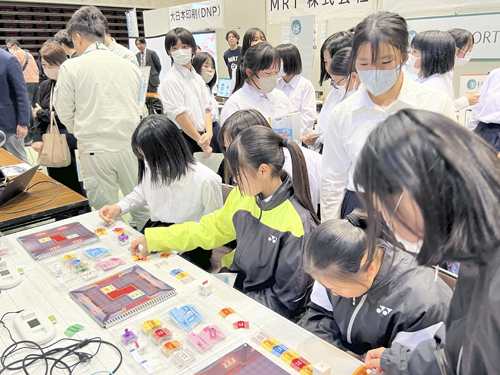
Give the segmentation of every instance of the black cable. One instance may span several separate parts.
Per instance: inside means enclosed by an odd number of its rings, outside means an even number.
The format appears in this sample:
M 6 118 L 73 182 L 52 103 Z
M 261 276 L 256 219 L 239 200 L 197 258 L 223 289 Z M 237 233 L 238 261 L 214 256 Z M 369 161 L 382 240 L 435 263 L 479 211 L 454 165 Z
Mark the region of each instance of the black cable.
M 12 336 L 10 330 L 5 324 L 3 321 L 3 320 L 6 315 L 12 314 L 16 314 L 20 313 L 24 311 L 24 309 L 14 312 L 8 312 L 2 315 L 1 319 L 0 317 L 0 322 L 7 331 L 11 340 L 14 342 L 16 342 L 15 341 Z
M 59 192 L 60 188 L 58 183 L 51 181 L 40 181 L 32 185 L 25 190 L 26 192 L 30 190 L 36 186 L 40 184 L 45 183 L 56 185 L 57 189 L 57 190 L 54 196 L 47 201 L 29 208 L 17 211 L 1 212 L 0 211 L 0 215 L 3 214 L 15 214 L 24 212 L 44 205 L 49 203 L 54 200 L 57 196 Z
M 0 374 L 7 370 L 11 371 L 22 370 L 24 374 L 29 375 L 28 368 L 40 362 L 41 361 L 45 363 L 45 375 L 52 375 L 55 369 L 63 370 L 71 375 L 78 365 L 89 362 L 98 354 L 103 344 L 110 346 L 118 352 L 119 356 L 119 361 L 112 373 L 116 373 L 121 366 L 123 359 L 122 353 L 117 346 L 98 337 L 83 340 L 69 339 L 61 339 L 47 346 L 43 347 L 31 341 L 23 341 L 15 342 L 7 348 L 5 350 L 0 357 L 0 363 L 2 367 L 0 370 Z M 30 353 L 21 359 L 8 362 L 8 358 L 16 353 L 24 350 L 35 350 L 40 353 Z M 97 349 L 94 353 L 88 347 L 89 352 L 79 351 L 91 344 L 98 344 Z M 50 348 L 63 341 L 71 341 L 73 343 L 63 347 Z M 74 357 L 78 358 L 76 362 L 72 364 L 66 363 L 70 357 Z M 37 367 L 37 375 L 41 373 Z

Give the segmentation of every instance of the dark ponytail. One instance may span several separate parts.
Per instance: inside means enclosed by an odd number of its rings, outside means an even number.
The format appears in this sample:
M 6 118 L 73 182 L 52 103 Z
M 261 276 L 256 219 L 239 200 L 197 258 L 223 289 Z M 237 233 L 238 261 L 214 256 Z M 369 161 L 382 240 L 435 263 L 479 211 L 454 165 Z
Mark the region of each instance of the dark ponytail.
M 240 176 L 245 174 L 247 170 L 257 171 L 261 164 L 267 164 L 272 170 L 273 176 L 277 177 L 281 177 L 283 173 L 283 167 L 285 160 L 283 149 L 285 146 L 289 151 L 291 156 L 293 177 L 292 181 L 295 195 L 299 201 L 305 208 L 309 210 L 315 221 L 319 223 L 317 216 L 312 203 L 310 191 L 307 167 L 303 154 L 299 146 L 295 142 L 284 139 L 270 128 L 263 126 L 253 126 L 240 133 L 227 150 L 227 157 L 231 171 L 237 182 L 240 181 Z
M 323 277 L 340 281 L 346 281 L 348 282 L 356 280 L 361 269 L 361 263 L 368 250 L 368 237 L 366 232 L 367 226 L 367 216 L 365 212 L 358 209 L 349 214 L 345 219 L 334 219 L 326 221 L 317 227 L 310 235 L 306 245 L 303 257 L 303 264 L 306 272 L 316 277 Z
M 247 51 L 245 55 L 241 57 L 237 67 L 235 86 L 233 93 L 240 89 L 249 77 L 246 73 L 246 69 L 250 69 L 254 74 L 258 71 L 268 69 L 274 64 L 279 67 L 280 56 L 274 47 L 268 43 L 262 42 L 250 47 Z

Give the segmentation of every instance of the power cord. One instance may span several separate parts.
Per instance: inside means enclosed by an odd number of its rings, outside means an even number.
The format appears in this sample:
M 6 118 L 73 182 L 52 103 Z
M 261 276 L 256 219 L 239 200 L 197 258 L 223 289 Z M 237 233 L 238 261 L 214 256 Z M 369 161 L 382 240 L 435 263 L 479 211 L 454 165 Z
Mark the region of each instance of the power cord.
M 51 184 L 56 185 L 57 189 L 56 193 L 55 194 L 52 198 L 45 202 L 29 208 L 17 211 L 1 212 L 0 211 L 0 215 L 13 214 L 21 213 L 41 206 L 47 204 L 55 199 L 58 194 L 60 189 L 58 183 L 51 181 L 41 181 L 32 185 L 25 190 L 28 191 L 32 189 L 36 186 L 40 184 Z
M 6 348 L 0 357 L 0 375 L 6 371 L 10 371 L 23 370 L 24 375 L 29 375 L 28 368 L 35 365 L 41 361 L 45 362 L 45 370 L 44 375 L 52 375 L 54 369 L 65 370 L 71 375 L 78 365 L 90 362 L 99 352 L 103 344 L 111 347 L 115 349 L 119 355 L 119 361 L 115 369 L 111 372 L 102 371 L 97 373 L 107 373 L 113 375 L 121 366 L 123 359 L 120 349 L 112 343 L 105 341 L 98 337 L 81 340 L 66 338 L 61 339 L 48 346 L 42 347 L 35 342 L 26 340 L 17 342 L 14 340 L 10 331 L 3 321 L 4 317 L 10 314 L 18 314 L 25 310 L 4 313 L 0 319 L 0 323 L 6 329 L 13 344 Z M 8 359 L 15 354 L 24 351 L 33 351 L 35 350 L 40 353 L 28 353 L 24 358 L 8 362 Z M 94 352 L 88 349 L 89 352 L 80 351 L 91 344 L 98 344 Z M 47 350 L 57 344 L 68 341 L 74 343 L 61 347 L 57 347 Z M 35 370 L 37 375 L 41 374 L 38 365 Z M 68 364 L 69 360 L 77 362 Z

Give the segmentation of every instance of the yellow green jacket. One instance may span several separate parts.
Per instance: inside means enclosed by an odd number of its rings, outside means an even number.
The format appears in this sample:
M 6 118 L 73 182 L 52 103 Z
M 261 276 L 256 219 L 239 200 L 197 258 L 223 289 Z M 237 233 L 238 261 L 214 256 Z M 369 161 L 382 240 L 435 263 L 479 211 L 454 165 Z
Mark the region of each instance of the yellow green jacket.
M 258 197 L 243 196 L 238 188 L 233 189 L 223 207 L 211 214 L 203 216 L 199 223 L 189 222 L 164 228 L 148 228 L 145 232 L 149 251 L 189 251 L 199 247 L 206 249 L 212 249 L 237 239 L 237 249 L 223 259 L 223 266 L 228 267 L 230 271 L 238 274 L 235 287 L 276 312 L 288 318 L 293 318 L 301 313 L 305 307 L 308 286 L 312 285 L 312 279 L 302 270 L 302 254 L 308 234 L 317 226 L 309 211 L 298 201 L 293 192 L 293 186 L 288 176 L 281 186 L 267 203 Z

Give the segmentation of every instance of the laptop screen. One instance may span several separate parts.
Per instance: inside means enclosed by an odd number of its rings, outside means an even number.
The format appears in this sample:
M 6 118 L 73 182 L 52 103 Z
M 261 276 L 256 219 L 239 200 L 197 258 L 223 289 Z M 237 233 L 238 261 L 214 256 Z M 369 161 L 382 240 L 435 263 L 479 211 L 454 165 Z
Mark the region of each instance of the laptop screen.
M 218 82 L 217 97 L 228 98 L 229 98 L 230 95 L 231 79 L 227 78 L 219 78 Z

